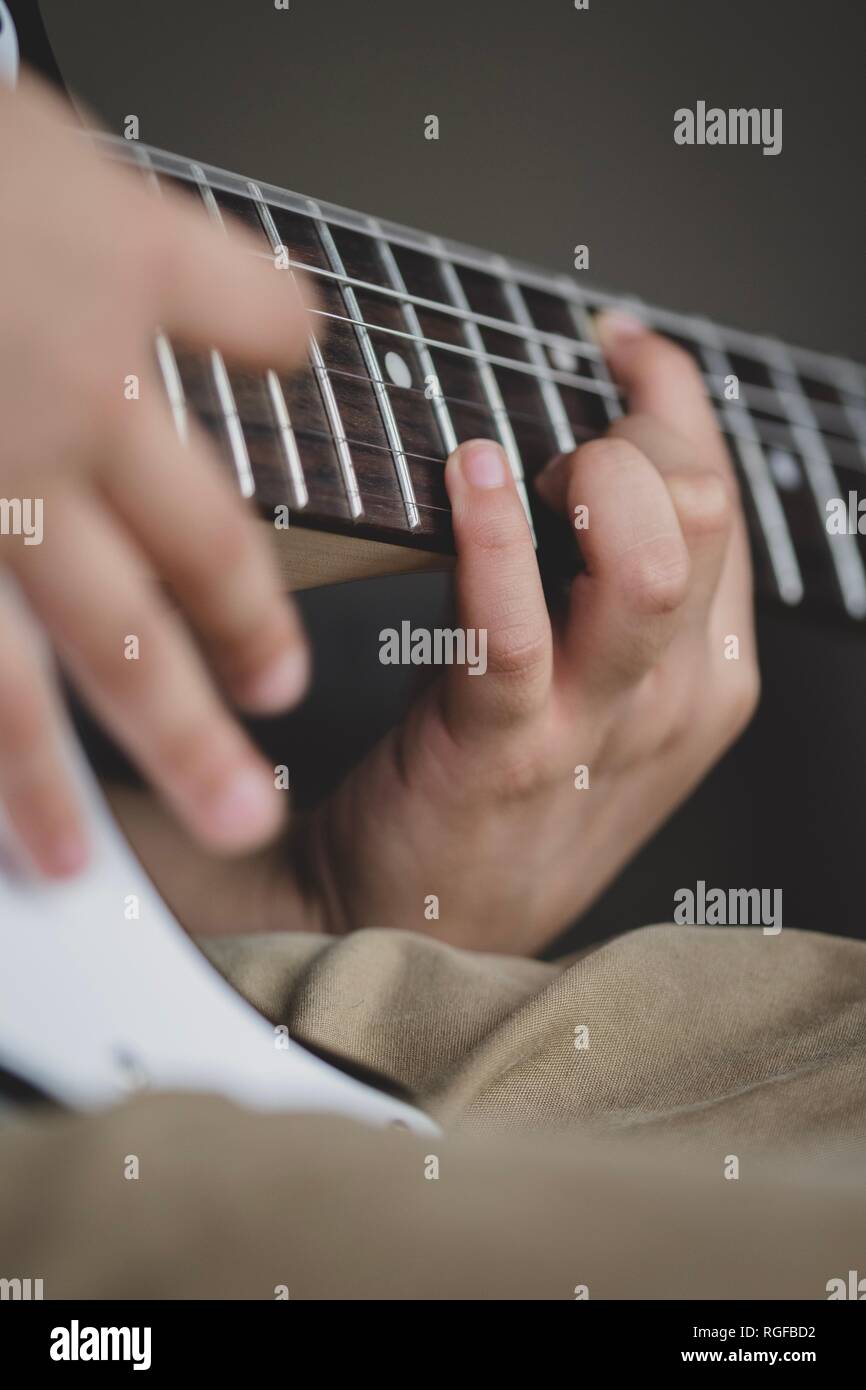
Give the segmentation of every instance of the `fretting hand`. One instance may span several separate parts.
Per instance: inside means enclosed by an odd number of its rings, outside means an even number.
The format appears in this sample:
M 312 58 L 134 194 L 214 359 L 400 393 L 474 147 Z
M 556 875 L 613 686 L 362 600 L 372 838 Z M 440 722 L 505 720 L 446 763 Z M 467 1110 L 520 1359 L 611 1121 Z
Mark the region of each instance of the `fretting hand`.
M 587 568 L 574 582 L 567 614 L 557 631 L 551 627 L 524 513 L 500 449 L 484 441 L 463 445 L 446 466 L 458 554 L 456 579 L 459 623 L 488 633 L 486 675 L 451 667 L 313 818 L 304 849 L 316 871 L 321 925 L 338 933 L 362 926 L 414 927 L 464 947 L 534 953 L 585 909 L 742 731 L 756 705 L 758 690 L 749 553 L 736 482 L 697 370 L 683 351 L 621 315 L 609 315 L 598 326 L 612 371 L 627 394 L 629 413 L 601 439 L 555 461 L 536 483 L 545 502 L 572 519 L 578 506 L 588 508 L 588 526 L 577 533 Z M 424 916 L 429 895 L 439 898 L 439 920 Z

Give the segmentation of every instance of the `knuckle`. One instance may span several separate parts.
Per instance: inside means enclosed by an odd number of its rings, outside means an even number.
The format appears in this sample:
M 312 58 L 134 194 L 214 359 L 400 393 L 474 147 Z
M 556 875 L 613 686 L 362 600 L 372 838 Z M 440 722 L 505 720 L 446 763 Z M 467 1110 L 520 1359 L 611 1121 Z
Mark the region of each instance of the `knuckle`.
M 664 535 L 642 541 L 623 556 L 619 572 L 619 584 L 625 603 L 636 613 L 648 617 L 670 615 L 681 606 L 687 595 L 690 569 L 687 550 L 678 536 Z
M 585 475 L 584 470 L 613 469 L 631 469 L 636 464 L 645 464 L 645 457 L 634 443 L 620 435 L 609 435 L 602 438 L 590 441 L 580 446 L 576 452 L 572 476 L 574 481 L 582 481 Z
M 471 543 L 478 552 L 487 555 L 494 556 L 510 550 L 522 540 L 526 533 L 525 523 L 522 517 L 518 518 L 514 509 L 508 508 L 474 518 L 471 525 Z
M 515 803 L 534 797 L 542 780 L 537 757 L 521 756 L 511 752 L 497 767 L 495 776 L 497 796 L 510 803 Z
M 527 620 L 512 620 L 509 624 L 488 635 L 488 667 L 496 673 L 511 675 L 523 675 L 536 672 L 546 661 L 548 646 L 544 633 L 540 632 L 538 624 Z
M 708 469 L 693 473 L 669 475 L 668 483 L 679 521 L 684 532 L 698 539 L 723 536 L 731 529 L 734 517 L 734 506 L 730 491 L 725 481 L 717 472 Z

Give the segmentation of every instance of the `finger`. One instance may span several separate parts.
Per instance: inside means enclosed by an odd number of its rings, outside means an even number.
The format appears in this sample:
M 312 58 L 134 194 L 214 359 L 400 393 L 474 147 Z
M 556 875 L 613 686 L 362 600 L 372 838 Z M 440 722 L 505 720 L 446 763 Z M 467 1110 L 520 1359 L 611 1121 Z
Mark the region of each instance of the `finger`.
M 574 580 L 563 642 L 563 659 L 572 679 L 586 696 L 604 698 L 637 682 L 658 660 L 676 632 L 689 585 L 689 556 L 670 494 L 662 477 L 646 457 L 627 440 L 608 438 L 586 443 L 575 452 L 557 459 L 536 479 L 539 490 L 548 503 L 572 519 L 585 506 L 586 525 L 580 531 L 580 545 L 587 569 Z
M 84 867 L 88 853 L 86 834 L 64 760 L 61 735 L 64 719 L 50 669 L 39 650 L 19 604 L 15 602 L 5 586 L 0 586 L 0 647 L 6 656 L 0 667 L 0 799 L 21 842 L 41 871 L 56 878 L 72 875 Z
M 681 347 L 649 331 L 638 319 L 617 310 L 597 316 L 595 327 L 611 371 L 625 391 L 630 412 L 652 417 L 678 434 L 694 449 L 703 466 L 719 473 L 728 487 L 734 510 L 732 532 L 718 585 L 716 605 L 731 614 L 731 619 L 741 630 L 751 629 L 753 600 L 750 559 L 744 521 L 739 504 L 739 490 L 733 468 L 703 383 L 694 361 Z
M 486 440 L 474 440 L 461 444 L 447 461 L 445 479 L 451 503 L 457 555 L 456 588 L 459 623 L 486 643 L 486 670 L 476 678 L 466 666 L 455 668 L 445 689 L 451 725 L 478 733 L 491 726 L 518 720 L 540 706 L 549 687 L 551 662 L 550 626 L 527 519 L 501 447 Z
M 706 466 L 696 447 L 652 416 L 643 414 L 623 417 L 613 424 L 609 435 L 630 440 L 652 463 L 665 479 L 690 556 L 690 586 L 686 610 L 695 625 L 705 626 L 708 613 L 719 583 L 734 519 L 734 509 L 727 485 L 717 470 Z
M 66 667 L 95 711 L 199 840 L 219 850 L 242 850 L 260 844 L 278 829 L 281 805 L 271 773 L 218 699 L 188 638 L 177 619 L 164 608 L 143 572 L 140 560 L 99 499 L 73 493 L 53 503 L 63 523 L 54 527 L 51 543 L 18 555 L 14 562 L 28 599 L 54 639 Z
M 145 404 L 127 436 L 121 465 L 103 472 L 104 489 L 161 578 L 168 583 L 196 628 L 223 683 L 238 703 L 257 713 L 273 713 L 297 702 L 306 688 L 309 671 L 308 647 L 293 604 L 280 590 L 278 574 L 261 525 L 248 513 L 210 457 L 206 441 L 195 431 L 184 445 L 178 438 L 172 420 L 160 402 L 150 409 Z
M 170 194 L 159 207 L 160 219 L 157 233 L 159 281 L 154 316 L 168 333 L 175 333 L 186 345 L 221 348 L 227 356 L 253 366 L 288 368 L 303 358 L 309 336 L 308 307 L 314 299 L 301 277 L 276 267 L 264 236 L 259 240 L 241 224 L 231 221 L 231 236 L 208 220 L 203 210 L 187 206 L 180 194 Z
M 730 462 L 702 378 L 692 357 L 680 346 L 657 334 L 648 331 L 638 319 L 621 311 L 608 311 L 595 319 L 595 330 L 612 374 L 626 394 L 628 415 L 648 415 L 679 435 L 696 449 L 703 467 L 712 468 L 729 479 L 733 478 Z

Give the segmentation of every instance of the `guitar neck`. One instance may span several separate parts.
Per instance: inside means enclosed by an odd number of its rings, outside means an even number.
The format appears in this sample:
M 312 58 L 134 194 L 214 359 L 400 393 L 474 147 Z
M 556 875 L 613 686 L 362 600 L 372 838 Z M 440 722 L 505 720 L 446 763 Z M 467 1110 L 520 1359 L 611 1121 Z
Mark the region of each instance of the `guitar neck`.
M 453 553 L 450 511 L 444 484 L 444 461 L 459 441 L 483 435 L 501 442 L 525 506 L 543 567 L 566 578 L 575 546 L 566 526 L 548 515 L 527 484 L 548 459 L 602 433 L 623 408 L 590 329 L 594 310 L 615 305 L 636 309 L 648 324 L 676 340 L 695 358 L 738 473 L 752 541 L 758 591 L 788 608 L 822 611 L 866 627 L 866 539 L 858 530 L 857 499 L 866 464 L 866 370 L 852 362 L 581 287 L 573 280 L 310 199 L 115 137 L 97 136 L 107 152 L 136 166 L 156 190 L 174 184 L 189 191 L 218 223 L 226 212 L 242 219 L 261 240 L 262 253 L 289 271 L 299 267 L 314 280 L 317 293 L 307 365 L 291 376 L 238 372 L 217 353 L 192 353 L 158 335 L 156 352 L 178 428 L 183 432 L 191 415 L 204 424 L 241 490 L 271 522 L 291 519 L 292 528 L 373 542 L 406 559 L 391 568 L 416 568 L 424 559 Z

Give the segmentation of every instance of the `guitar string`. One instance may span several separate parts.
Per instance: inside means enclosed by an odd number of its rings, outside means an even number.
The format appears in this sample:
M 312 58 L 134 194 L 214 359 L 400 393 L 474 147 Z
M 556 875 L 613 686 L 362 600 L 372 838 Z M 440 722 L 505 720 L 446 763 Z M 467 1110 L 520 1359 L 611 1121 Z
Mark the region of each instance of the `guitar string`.
M 615 399 L 622 404 L 623 394 L 616 387 L 605 382 L 560 371 L 545 372 L 531 364 L 493 354 L 480 354 L 464 346 L 412 334 L 404 330 L 399 330 L 319 309 L 310 309 L 317 316 L 353 327 L 361 327 L 374 334 L 381 333 L 417 344 L 486 362 L 507 370 L 515 370 L 536 380 L 587 392 L 605 399 Z M 821 429 L 817 422 L 806 427 L 821 435 L 830 434 L 862 452 L 864 445 L 855 433 L 837 434 L 835 430 Z M 715 404 L 724 404 L 727 398 L 707 392 L 708 398 Z M 750 410 L 750 415 L 757 427 L 761 422 Z M 701 373 L 705 384 L 713 379 L 705 373 Z M 787 421 L 783 418 L 777 423 L 784 425 Z M 774 393 L 778 398 L 785 393 Z M 795 398 L 788 392 L 788 399 Z M 821 403 L 809 402 L 813 406 Z
M 480 354 L 468 347 L 419 336 L 405 331 L 368 323 L 364 320 L 316 309 L 310 311 L 333 321 L 343 322 L 354 327 L 362 327 L 369 332 L 381 332 L 445 351 L 449 351 L 511 369 L 522 371 L 542 382 L 558 385 L 564 384 L 579 390 L 587 390 L 606 398 L 619 398 L 619 394 L 614 386 L 596 379 L 591 380 L 571 373 L 547 372 L 531 364 L 493 354 Z M 348 284 L 376 293 L 384 293 L 398 302 L 411 302 L 440 312 L 451 313 L 458 318 L 472 317 L 476 322 L 492 325 L 499 331 L 510 333 L 525 342 L 531 337 L 540 342 L 550 341 L 558 345 L 567 343 L 569 347 L 592 357 L 598 356 L 600 350 L 593 345 L 555 335 L 548 335 L 542 330 L 527 330 L 521 325 L 484 315 L 471 314 L 462 309 L 432 300 L 427 300 L 337 272 L 286 257 L 289 265 L 322 276 L 339 283 Z M 753 416 L 760 440 L 767 447 L 793 452 L 785 439 L 774 439 L 765 432 L 764 423 Z M 826 413 L 827 406 L 836 414 L 845 414 L 845 407 L 810 399 L 810 405 L 815 413 L 815 424 L 806 426 L 822 435 L 818 420 L 818 412 Z M 727 398 L 712 390 L 714 378 L 703 370 L 701 374 L 711 401 L 721 403 Z M 769 394 L 773 401 L 792 394 L 773 389 L 746 384 L 747 391 L 752 388 L 765 397 Z M 862 442 L 853 434 L 835 434 L 839 442 L 851 445 L 862 453 Z M 858 457 L 858 462 L 838 463 L 840 467 L 848 466 L 853 472 L 866 472 Z M 263 251 L 250 253 L 272 262 L 273 256 Z M 745 432 L 729 429 L 728 433 L 734 437 L 748 438 Z M 525 416 L 548 428 L 550 423 L 539 418 Z M 256 206 L 256 201 L 247 195 L 245 200 L 253 210 Z M 786 421 L 782 419 L 778 422 L 780 430 L 784 429 Z M 374 379 L 388 390 L 389 383 Z
M 469 321 L 515 338 L 522 343 L 530 341 L 567 351 L 573 356 L 586 357 L 595 363 L 603 362 L 603 352 L 597 344 L 503 319 L 363 279 L 292 257 L 285 246 L 287 267 L 393 300 L 395 304 L 406 303 L 460 320 Z M 609 398 L 616 395 L 616 388 L 607 382 L 570 373 L 547 372 L 529 363 L 492 354 L 480 354 L 464 345 L 449 344 L 347 317 L 347 322 L 370 329 L 378 328 L 384 332 L 500 365 L 513 365 L 540 380 L 592 390 Z M 758 395 L 757 409 L 762 399 L 772 409 L 776 401 L 806 399 L 818 420 L 841 419 L 847 427 L 848 410 L 845 404 L 819 400 L 809 396 L 802 386 L 796 391 L 788 391 L 753 383 L 743 383 L 747 405 Z M 716 378 L 695 361 L 711 400 L 721 404 L 728 399 L 715 385 Z M 863 450 L 863 442 L 856 432 L 840 431 L 827 424 L 825 429 Z M 273 250 L 246 252 L 248 253 L 273 265 Z M 257 219 L 255 199 L 244 193 L 235 195 L 248 205 Z M 852 404 L 866 403 L 866 399 L 850 389 L 844 392 Z M 487 273 L 494 284 L 504 283 L 509 277 Z M 762 369 L 767 366 L 758 352 L 751 360 Z M 326 318 L 340 319 L 346 317 L 312 309 Z M 568 301 L 549 294 L 566 311 Z M 591 290 L 587 294 L 588 305 L 593 297 Z M 694 339 L 694 347 L 700 348 L 700 340 Z M 833 389 L 842 389 L 835 383 Z
M 306 516 L 328 521 L 346 522 L 350 520 L 345 507 L 345 493 L 340 488 L 316 486 L 310 496 L 311 508 L 300 511 L 287 499 L 280 505 L 287 505 L 294 516 L 301 518 Z M 334 447 L 331 433 L 304 426 L 293 430 L 301 445 L 305 439 L 315 439 Z M 391 508 L 395 516 L 401 512 L 397 495 L 372 492 L 365 486 L 362 493 L 365 501 L 381 501 Z M 403 537 L 414 534 L 392 521 L 381 521 L 365 518 L 370 525 L 395 537 Z M 451 519 L 452 509 L 415 499 L 419 511 Z M 775 594 L 776 590 L 772 580 L 764 575 L 758 565 L 754 578 L 756 590 Z M 349 438 L 347 443 L 380 450 L 385 457 L 388 448 Z M 438 527 L 433 533 L 414 533 L 420 540 L 428 536 L 432 542 L 448 532 Z M 334 511 L 317 512 L 315 507 L 332 502 L 337 504 Z M 749 530 L 753 537 L 756 527 L 750 523 Z M 252 461 L 254 472 L 259 468 L 254 457 Z M 763 533 L 757 528 L 761 543 L 764 539 Z
M 802 454 L 789 435 L 784 421 L 778 421 L 779 437 L 775 438 L 761 427 L 768 423 L 752 418 L 757 438 L 767 451 L 779 451 L 800 460 Z M 442 393 L 439 398 L 447 405 L 473 410 L 490 420 L 495 419 L 489 405 Z M 515 421 L 539 427 L 553 437 L 550 419 L 516 409 L 508 409 L 508 416 Z M 419 398 L 427 399 L 423 389 L 416 386 L 404 387 L 383 378 L 374 378 L 392 394 L 401 392 Z M 571 429 L 578 439 L 578 443 L 585 443 L 603 437 L 603 432 L 594 432 L 590 426 L 570 420 Z M 756 436 L 727 422 L 723 425 L 717 421 L 723 435 L 731 439 L 753 442 Z M 843 461 L 834 459 L 833 467 L 866 475 L 866 461 L 860 461 L 859 457 Z M 368 384 L 375 379 L 363 374 L 353 373 L 341 368 L 327 367 L 330 378 L 344 376 L 354 381 Z M 404 449 L 408 457 L 444 464 L 445 459 L 428 455 L 414 454 Z M 551 458 L 557 451 L 554 444 L 551 448 Z
M 625 307 L 654 317 L 661 332 L 666 332 L 665 322 L 675 325 L 671 332 L 690 338 L 697 349 L 706 346 L 700 318 L 645 305 L 633 296 L 613 295 L 599 289 L 578 287 L 569 277 L 547 274 L 471 248 L 445 244 L 444 253 L 453 264 L 478 270 L 496 280 L 508 279 L 554 299 L 567 308 Z M 139 144 L 130 150 L 129 142 L 105 132 L 83 131 L 108 154 L 124 163 L 143 160 L 146 168 L 158 170 L 161 177 L 184 184 L 195 183 L 194 168 L 214 192 L 232 194 L 255 211 L 259 197 L 271 211 L 275 209 L 309 220 L 309 212 L 290 203 L 295 194 L 267 185 L 266 196 L 257 184 L 257 197 L 251 197 L 250 181 L 224 170 L 203 167 L 175 154 Z M 846 398 L 843 410 L 866 399 L 864 368 L 852 360 L 799 347 L 788 348 L 801 375 L 822 377 Z M 738 355 L 752 358 L 759 366 L 767 367 L 763 352 L 766 340 L 755 333 L 714 324 L 712 334 Z M 416 232 L 388 224 L 381 227 L 391 246 L 401 246 L 428 257 L 435 252 L 432 238 L 422 238 L 420 246 Z M 357 215 L 330 205 L 324 212 L 327 221 L 369 239 L 369 227 L 358 224 Z M 455 313 L 453 306 L 432 301 L 444 313 Z M 794 395 L 815 405 L 815 399 L 798 390 Z M 502 331 L 513 331 L 515 325 L 498 320 Z M 578 343 L 586 355 L 593 355 L 592 345 Z M 386 287 L 374 283 L 372 289 L 387 293 Z M 841 373 L 848 377 L 845 386 L 839 383 Z M 272 260 L 268 252 L 252 252 Z M 801 372 L 799 362 L 809 363 Z
M 787 420 L 763 421 L 751 416 L 758 440 L 769 450 L 777 450 L 799 456 L 800 452 L 790 436 Z M 832 459 L 834 466 L 858 472 L 866 472 L 866 460 L 862 461 L 855 441 L 838 437 L 828 441 L 825 433 L 819 431 L 824 441 L 854 446 L 857 456 L 846 460 Z M 552 423 L 548 416 L 538 416 L 522 410 L 508 408 L 508 416 L 513 420 L 539 426 L 551 435 Z M 464 406 L 492 416 L 492 412 L 487 405 L 463 398 L 441 394 L 439 398 L 450 405 Z M 374 379 L 392 393 L 401 391 L 418 396 L 425 396 L 424 389 L 415 386 L 407 387 L 379 378 Z M 733 438 L 751 441 L 755 436 L 749 431 L 734 428 L 729 421 L 724 424 L 717 420 L 721 432 Z M 585 435 L 584 443 L 601 436 L 589 427 L 569 419 L 572 433 Z M 338 368 L 329 367 L 330 376 L 346 376 L 357 381 L 369 381 L 369 377 Z M 778 429 L 778 438 L 762 430 L 762 426 Z M 620 394 L 619 399 L 624 405 L 624 397 Z
M 304 261 L 295 260 L 289 255 L 287 259 L 289 268 L 321 277 L 337 283 L 386 297 L 396 303 L 409 303 L 416 307 L 466 321 L 515 337 L 518 342 L 534 342 L 567 352 L 573 356 L 589 358 L 593 363 L 604 363 L 603 350 L 596 344 L 535 327 L 531 328 L 473 310 L 467 311 L 455 306 L 333 271 Z M 762 399 L 770 398 L 769 404 L 782 399 L 800 399 L 805 396 L 813 410 L 845 420 L 846 408 L 844 403 L 825 401 L 809 395 L 806 390 L 781 390 L 758 383 L 741 383 L 743 390 L 750 393 L 755 392 Z M 692 355 L 712 399 L 721 403 L 728 399 L 715 385 L 716 378 L 704 369 Z M 833 388 L 850 397 L 851 401 L 866 405 L 866 390 L 862 395 L 834 384 Z M 273 254 L 264 251 L 251 253 L 257 257 L 273 263 Z M 465 348 L 466 355 L 475 356 L 482 360 L 491 360 L 487 354 L 482 355 Z M 766 364 L 757 353 L 751 361 L 764 370 Z M 543 380 L 557 380 L 536 368 L 535 373 Z M 857 434 L 843 433 L 841 437 L 860 443 Z M 404 333 L 415 341 L 430 343 L 428 339 Z M 592 291 L 587 291 L 588 307 L 592 308 Z M 385 326 L 364 324 L 367 328 L 381 327 Z M 607 385 L 595 379 L 595 386 Z M 693 347 L 700 349 L 700 343 L 696 340 Z M 735 353 L 740 358 L 747 354 Z M 608 396 L 611 391 L 600 391 Z M 763 408 L 756 401 L 756 408 Z
M 386 469 L 390 466 L 391 455 L 388 445 L 350 435 L 346 435 L 346 442 L 350 447 L 363 448 L 381 454 Z M 291 427 L 297 440 L 314 439 L 334 447 L 333 435 L 328 430 L 317 430 L 309 425 L 295 425 Z M 446 458 L 417 453 L 404 448 L 404 456 L 422 466 L 444 469 Z M 363 500 L 383 501 L 393 507 L 396 515 L 400 509 L 398 494 L 374 492 L 365 484 L 362 491 Z M 307 484 L 314 488 L 316 496 L 332 498 L 341 502 L 345 502 L 345 493 L 339 488 L 323 487 L 314 484 L 307 473 Z M 420 510 L 450 516 L 452 508 L 421 501 L 416 498 L 416 503 Z M 249 441 L 251 445 L 251 462 L 257 482 L 263 470 L 255 457 L 255 447 L 253 441 Z M 605 437 L 586 428 L 586 442 Z M 405 527 L 395 525 L 386 528 L 401 534 L 405 533 Z M 219 432 L 223 424 L 222 415 L 215 414 L 211 417 L 217 422 Z M 737 437 L 726 429 L 722 437 L 729 441 Z M 287 502 L 293 512 L 303 512 L 291 503 Z M 527 479 L 529 483 L 538 474 L 536 469 Z M 198 410 L 197 414 L 206 416 L 210 413 Z M 250 422 L 244 421 L 245 428 L 250 429 Z M 366 381 L 367 377 L 357 377 L 358 381 Z

